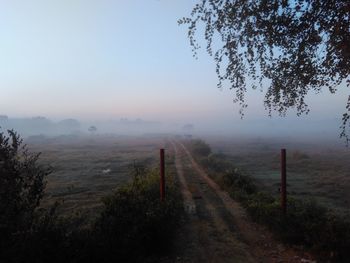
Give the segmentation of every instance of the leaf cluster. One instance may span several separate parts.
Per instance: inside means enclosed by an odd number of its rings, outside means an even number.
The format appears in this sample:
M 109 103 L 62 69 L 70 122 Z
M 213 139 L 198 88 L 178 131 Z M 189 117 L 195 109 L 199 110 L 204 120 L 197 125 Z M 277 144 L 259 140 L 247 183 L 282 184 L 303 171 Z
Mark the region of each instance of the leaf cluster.
M 245 102 L 245 95 L 247 91 L 247 86 L 254 88 L 267 86 L 264 103 L 270 115 L 274 111 L 278 111 L 280 115 L 284 116 L 289 108 L 295 108 L 298 115 L 310 112 L 305 98 L 310 91 L 319 92 L 325 87 L 332 93 L 336 92 L 338 86 L 343 82 L 350 87 L 350 2 L 343 0 L 329 0 L 325 1 L 307 0 L 288 1 L 284 0 L 261 1 L 247 0 L 199 0 L 193 9 L 190 16 L 180 19 L 177 23 L 188 25 L 188 35 L 195 54 L 200 47 L 196 38 L 196 32 L 204 26 L 204 36 L 207 44 L 206 50 L 214 58 L 216 65 L 216 71 L 219 81 L 217 86 L 221 89 L 225 80 L 235 92 L 234 101 L 239 103 L 241 116 L 245 115 L 243 111 L 247 106 Z M 348 140 L 349 130 L 350 96 L 342 119 L 341 136 Z

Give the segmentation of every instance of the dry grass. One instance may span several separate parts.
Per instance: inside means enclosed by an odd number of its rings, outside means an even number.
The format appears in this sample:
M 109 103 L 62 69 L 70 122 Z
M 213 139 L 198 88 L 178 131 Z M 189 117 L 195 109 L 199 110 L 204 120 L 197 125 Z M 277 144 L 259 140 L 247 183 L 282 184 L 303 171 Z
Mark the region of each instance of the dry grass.
M 29 141 L 27 143 L 31 151 L 42 152 L 40 160 L 44 164 L 50 164 L 54 171 L 48 178 L 46 193 L 42 205 L 51 205 L 56 201 L 61 201 L 61 211 L 64 213 L 70 213 L 81 211 L 96 213 L 101 206 L 101 197 L 105 196 L 110 193 L 119 185 L 131 179 L 130 172 L 134 164 L 139 165 L 150 166 L 154 165 L 158 152 L 159 147 L 163 142 L 162 138 L 135 137 L 119 136 L 90 136 L 86 137 L 77 137 L 73 140 L 62 137 L 33 142 Z
M 207 140 L 214 152 L 220 152 L 229 155 L 229 159 L 233 164 L 244 172 L 249 174 L 258 180 L 260 187 L 268 190 L 268 191 L 277 195 L 280 184 L 280 148 L 284 147 L 287 148 L 287 169 L 288 191 L 289 195 L 299 198 L 313 198 L 325 205 L 341 212 L 350 212 L 350 149 L 345 147 L 333 146 L 326 142 L 310 142 L 308 143 L 289 140 L 275 139 L 265 140 L 261 139 L 257 140 L 217 139 L 213 139 Z

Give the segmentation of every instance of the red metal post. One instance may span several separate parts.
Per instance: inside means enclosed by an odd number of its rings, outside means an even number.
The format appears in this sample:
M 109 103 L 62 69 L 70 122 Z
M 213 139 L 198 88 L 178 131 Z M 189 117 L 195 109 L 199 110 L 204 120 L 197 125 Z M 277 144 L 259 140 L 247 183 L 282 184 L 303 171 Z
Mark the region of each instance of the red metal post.
M 164 176 L 165 171 L 164 154 L 164 149 L 160 149 L 160 195 L 161 201 L 165 200 L 165 174 Z
M 286 149 L 281 149 L 281 206 L 283 214 L 286 214 L 287 207 L 287 201 L 286 182 Z

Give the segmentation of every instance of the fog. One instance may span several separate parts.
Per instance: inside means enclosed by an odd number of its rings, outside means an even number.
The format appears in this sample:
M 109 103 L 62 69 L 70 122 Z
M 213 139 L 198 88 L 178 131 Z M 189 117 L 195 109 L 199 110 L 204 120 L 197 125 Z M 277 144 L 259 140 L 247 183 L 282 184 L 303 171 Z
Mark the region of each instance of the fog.
M 213 136 L 222 136 L 240 138 L 285 138 L 310 141 L 313 140 L 326 140 L 335 144 L 344 144 L 343 140 L 339 138 L 340 128 L 340 119 L 315 119 L 304 117 L 292 117 L 280 118 L 282 117 L 253 119 L 254 118 L 238 119 L 234 120 L 230 119 L 212 119 L 210 120 L 200 119 L 189 122 L 185 120 L 171 121 L 144 120 L 140 118 L 132 119 L 124 118 L 105 120 L 82 120 L 71 118 L 67 118 L 56 120 L 41 116 L 25 118 L 17 118 L 0 115 L 0 126 L 2 132 L 12 129 L 18 132 L 22 137 L 27 138 L 53 137 L 64 135 L 86 136 L 117 135 L 128 135 L 132 136 L 153 135 L 181 135 L 198 137 Z
M 310 92 L 305 99 L 312 111 L 308 116 L 296 117 L 293 108 L 286 118 L 275 117 L 269 118 L 264 108 L 264 92 L 247 88 L 246 101 L 249 106 L 245 111 L 245 118 L 240 120 L 238 105 L 232 105 L 234 95 L 227 84 L 221 91 L 216 88 L 218 80 L 215 71 L 215 64 L 204 48 L 198 52 L 198 60 L 194 59 L 187 35 L 187 29 L 178 25 L 177 20 L 189 14 L 192 8 L 192 2 L 182 1 L 81 1 L 68 4 L 64 1 L 34 1 L 24 4 L 20 9 L 14 1 L 5 2 L 0 11 L 3 25 L 11 25 L 2 27 L 3 39 L 0 44 L 0 116 L 1 130 L 14 129 L 25 137 L 38 135 L 55 136 L 71 134 L 92 135 L 114 134 L 125 135 L 161 134 L 184 134 L 198 136 L 298 137 L 303 138 L 327 138 L 338 143 L 344 142 L 339 137 L 340 119 L 345 110 L 348 91 L 345 85 L 340 85 L 338 93 L 332 95 L 327 91 L 316 95 Z M 89 131 L 90 126 L 95 126 L 96 130 Z

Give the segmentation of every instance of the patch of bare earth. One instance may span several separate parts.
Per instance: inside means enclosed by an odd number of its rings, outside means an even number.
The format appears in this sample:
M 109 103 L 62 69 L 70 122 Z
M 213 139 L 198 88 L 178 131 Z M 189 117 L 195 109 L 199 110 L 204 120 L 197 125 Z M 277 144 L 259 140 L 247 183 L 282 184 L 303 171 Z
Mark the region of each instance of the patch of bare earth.
M 175 249 L 175 255 L 170 258 L 164 259 L 164 262 L 253 262 L 313 262 L 310 256 L 302 251 L 288 247 L 276 241 L 268 230 L 252 222 L 242 207 L 217 185 L 197 163 L 193 158 L 191 154 L 181 142 L 171 142 L 175 156 L 175 163 L 184 201 L 184 205 L 188 216 L 179 232 L 178 238 Z

